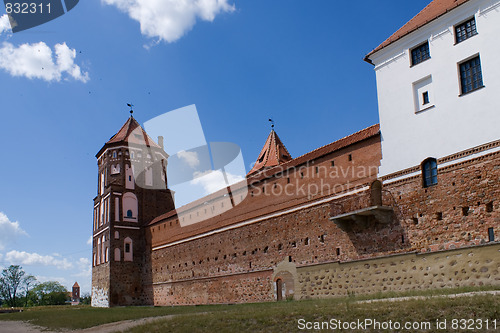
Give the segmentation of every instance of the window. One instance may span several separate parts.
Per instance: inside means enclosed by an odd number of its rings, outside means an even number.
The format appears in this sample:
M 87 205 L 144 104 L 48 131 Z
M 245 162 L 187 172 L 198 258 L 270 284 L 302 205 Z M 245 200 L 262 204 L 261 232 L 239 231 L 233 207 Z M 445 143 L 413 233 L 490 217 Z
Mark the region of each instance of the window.
M 422 95 L 423 105 L 428 104 L 429 102 L 429 95 L 428 91 L 425 91 Z
M 427 187 L 438 184 L 437 183 L 437 162 L 435 158 L 429 158 L 422 163 L 422 164 L 423 187 Z
M 473 91 L 483 87 L 481 67 L 479 55 L 475 57 L 460 64 L 459 63 L 460 75 L 461 91 L 462 95 Z
M 457 44 L 477 34 L 476 27 L 476 23 L 474 17 L 467 21 L 455 26 L 455 39 Z
M 430 58 L 429 45 L 427 40 L 426 42 L 418 46 L 411 50 L 411 65 L 414 66 Z
M 489 229 L 488 227 L 488 238 L 490 242 L 493 242 L 495 239 L 494 234 L 494 230 L 491 226 Z
M 127 217 L 133 217 L 133 215 L 132 210 L 127 210 Z

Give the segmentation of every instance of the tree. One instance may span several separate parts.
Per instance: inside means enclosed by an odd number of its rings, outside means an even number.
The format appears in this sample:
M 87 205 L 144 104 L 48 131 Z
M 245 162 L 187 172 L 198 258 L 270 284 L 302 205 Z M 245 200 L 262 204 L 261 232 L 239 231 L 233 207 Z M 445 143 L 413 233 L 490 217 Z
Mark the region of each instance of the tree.
M 48 281 L 39 284 L 31 290 L 31 299 L 34 305 L 64 305 L 68 297 L 68 292 L 65 287 L 56 281 Z
M 17 293 L 20 286 L 24 283 L 25 273 L 19 265 L 12 265 L 2 271 L 0 278 L 0 292 L 7 305 L 12 307 L 19 306 L 18 302 Z
M 80 298 L 80 302 L 81 304 L 90 305 L 91 303 L 91 297 L 90 293 L 84 293 Z
M 29 275 L 24 278 L 25 292 L 25 305 L 23 306 L 27 307 L 28 306 L 28 302 L 29 290 L 30 285 L 32 285 L 36 282 L 36 278 L 32 275 Z

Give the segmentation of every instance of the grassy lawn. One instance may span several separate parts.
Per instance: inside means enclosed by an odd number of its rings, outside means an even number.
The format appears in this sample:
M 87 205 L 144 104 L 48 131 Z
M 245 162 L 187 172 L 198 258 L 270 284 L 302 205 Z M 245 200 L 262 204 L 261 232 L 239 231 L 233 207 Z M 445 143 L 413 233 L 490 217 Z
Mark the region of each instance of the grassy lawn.
M 86 306 L 67 306 L 28 308 L 23 313 L 0 314 L 0 320 L 22 320 L 54 330 L 86 328 L 112 322 L 149 317 L 171 315 L 180 315 L 171 319 L 163 320 L 133 328 L 129 332 L 290 332 L 298 331 L 298 320 L 302 318 L 309 322 L 316 322 L 328 321 L 333 318 L 340 318 L 344 321 L 354 321 L 372 318 L 380 321 L 427 321 L 435 325 L 436 319 L 448 319 L 448 330 L 442 330 L 438 332 L 453 332 L 458 330 L 450 328 L 452 319 L 480 319 L 497 320 L 497 329 L 491 332 L 500 332 L 500 297 L 491 295 L 454 298 L 439 298 L 365 304 L 355 302 L 359 300 L 406 296 L 428 296 L 496 289 L 492 287 L 447 289 L 405 293 L 387 293 L 368 296 L 355 296 L 321 300 L 294 301 L 253 304 L 162 307 L 139 307 L 93 308 Z M 425 330 L 415 330 L 415 332 L 422 332 Z M 485 332 L 485 329 L 475 331 Z M 434 329 L 426 332 L 434 332 Z
M 349 322 L 371 318 L 380 322 L 392 320 L 392 322 L 430 322 L 432 329 L 425 330 L 419 329 L 411 330 L 385 330 L 373 327 L 358 329 L 346 329 L 340 331 L 347 332 L 382 332 L 386 331 L 395 332 L 454 332 L 467 331 L 451 327 L 451 320 L 456 319 L 478 319 L 489 320 L 490 330 L 484 329 L 484 321 L 482 329 L 470 330 L 466 332 L 500 332 L 500 297 L 489 295 L 484 296 L 452 298 L 438 298 L 426 300 L 414 300 L 391 302 L 382 302 L 367 304 L 355 303 L 349 299 L 302 301 L 256 304 L 250 304 L 228 307 L 222 311 L 216 311 L 204 314 L 190 315 L 184 315 L 132 328 L 128 333 L 183 332 L 189 333 L 198 332 L 299 332 L 298 322 L 301 318 L 309 322 L 318 322 L 329 321 L 333 318 Z M 442 320 L 447 319 L 447 329 L 436 331 L 436 319 Z M 496 330 L 490 326 L 495 318 L 497 323 Z M 325 327 L 324 331 L 333 331 Z M 318 330 L 302 330 L 314 332 Z

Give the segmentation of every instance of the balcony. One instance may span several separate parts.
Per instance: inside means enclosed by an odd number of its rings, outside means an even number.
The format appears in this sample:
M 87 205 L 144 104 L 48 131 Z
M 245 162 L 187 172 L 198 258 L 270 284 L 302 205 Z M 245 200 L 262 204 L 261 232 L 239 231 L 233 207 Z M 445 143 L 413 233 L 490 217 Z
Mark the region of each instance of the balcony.
M 387 224 L 392 221 L 394 212 L 393 211 L 392 198 L 389 192 L 382 191 L 380 182 L 376 181 L 372 185 L 370 190 L 332 202 L 330 216 L 330 220 L 337 224 L 340 228 L 346 231 L 351 231 L 353 226 L 360 228 L 367 228 L 376 224 Z

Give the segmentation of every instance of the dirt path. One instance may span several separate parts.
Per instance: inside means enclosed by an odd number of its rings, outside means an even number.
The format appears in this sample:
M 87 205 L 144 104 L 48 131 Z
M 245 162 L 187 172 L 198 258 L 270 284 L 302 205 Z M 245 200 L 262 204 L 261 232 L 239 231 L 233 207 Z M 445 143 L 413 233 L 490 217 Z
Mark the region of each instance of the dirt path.
M 66 330 L 63 332 L 80 333 L 109 333 L 125 331 L 133 327 L 153 322 L 159 320 L 174 318 L 175 315 L 168 315 L 166 316 L 162 316 L 145 318 L 133 320 L 129 320 L 105 324 L 85 329 L 72 331 Z M 51 333 L 52 331 L 43 330 L 43 328 L 29 324 L 30 323 L 19 321 L 0 321 L 0 333 Z

